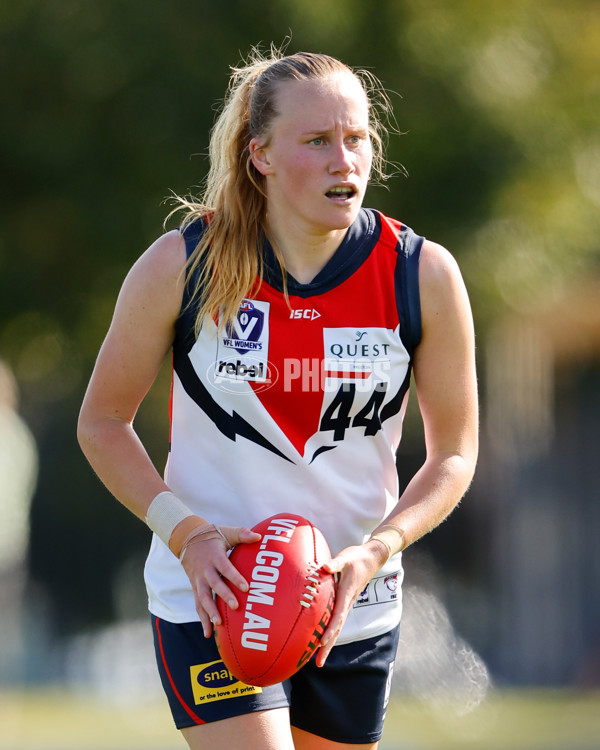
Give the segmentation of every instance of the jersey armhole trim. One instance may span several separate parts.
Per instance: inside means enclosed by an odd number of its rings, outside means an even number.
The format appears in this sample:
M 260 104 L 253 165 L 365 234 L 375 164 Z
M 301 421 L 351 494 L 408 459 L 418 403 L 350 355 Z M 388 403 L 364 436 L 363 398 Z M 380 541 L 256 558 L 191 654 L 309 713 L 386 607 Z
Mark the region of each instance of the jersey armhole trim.
M 412 360 L 414 352 L 421 340 L 422 332 L 421 309 L 419 287 L 419 260 L 424 238 L 418 235 L 410 228 L 403 225 L 398 238 L 398 257 L 395 270 L 395 281 L 396 299 L 400 324 L 400 336 Z

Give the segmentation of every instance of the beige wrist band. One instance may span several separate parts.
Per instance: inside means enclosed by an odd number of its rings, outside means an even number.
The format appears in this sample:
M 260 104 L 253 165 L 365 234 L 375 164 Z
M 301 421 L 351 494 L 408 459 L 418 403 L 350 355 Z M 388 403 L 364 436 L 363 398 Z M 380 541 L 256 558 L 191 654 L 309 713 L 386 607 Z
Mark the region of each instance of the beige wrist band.
M 385 524 L 372 533 L 369 540 L 376 540 L 381 542 L 388 549 L 388 559 L 405 548 L 406 544 L 404 531 L 400 528 L 392 524 Z
M 174 529 L 182 521 L 189 517 L 194 515 L 190 509 L 176 496 L 171 491 L 165 491 L 158 494 L 151 502 L 146 515 L 146 522 L 150 529 L 168 546 Z

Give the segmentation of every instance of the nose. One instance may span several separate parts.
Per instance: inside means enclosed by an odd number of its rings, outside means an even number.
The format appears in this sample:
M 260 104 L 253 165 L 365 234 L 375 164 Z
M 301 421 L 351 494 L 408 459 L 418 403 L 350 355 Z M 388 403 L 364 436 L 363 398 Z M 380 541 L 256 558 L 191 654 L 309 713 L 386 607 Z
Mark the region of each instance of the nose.
M 352 152 L 347 148 L 346 144 L 342 142 L 333 144 L 329 170 L 331 174 L 348 174 L 354 171 L 354 164 Z

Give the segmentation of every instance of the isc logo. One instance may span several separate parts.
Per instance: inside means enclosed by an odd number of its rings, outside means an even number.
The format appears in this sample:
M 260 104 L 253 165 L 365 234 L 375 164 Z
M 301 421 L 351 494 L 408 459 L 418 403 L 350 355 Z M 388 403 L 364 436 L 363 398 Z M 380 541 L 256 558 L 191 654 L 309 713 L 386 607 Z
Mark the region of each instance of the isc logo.
M 302 319 L 313 320 L 317 318 L 321 317 L 321 315 L 316 309 L 312 308 L 308 308 L 306 309 L 298 309 L 290 311 L 290 319 Z

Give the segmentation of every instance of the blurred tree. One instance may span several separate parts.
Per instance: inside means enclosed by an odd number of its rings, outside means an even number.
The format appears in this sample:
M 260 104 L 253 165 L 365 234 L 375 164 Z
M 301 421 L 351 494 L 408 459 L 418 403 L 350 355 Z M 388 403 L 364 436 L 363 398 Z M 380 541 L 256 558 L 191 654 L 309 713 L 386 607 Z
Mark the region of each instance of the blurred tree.
M 88 375 L 108 323 L 121 280 L 134 259 L 161 231 L 169 190 L 186 194 L 201 182 L 206 168 L 205 155 L 215 104 L 222 98 L 230 69 L 254 44 L 280 44 L 291 34 L 289 50 L 323 50 L 376 73 L 391 92 L 402 136 L 390 139 L 389 158 L 404 165 L 410 176 L 393 178 L 389 189 L 372 188 L 367 200 L 448 246 L 459 257 L 469 284 L 480 328 L 509 305 L 518 309 L 543 304 L 560 293 L 562 281 L 597 262 L 600 191 L 600 143 L 597 120 L 600 79 L 600 10 L 593 0 L 492 0 L 486 4 L 470 0 L 396 0 L 301 3 L 291 0 L 216 3 L 206 0 L 144 1 L 15 0 L 0 7 L 0 85 L 5 103 L 0 124 L 1 215 L 0 220 L 0 354 L 10 363 L 21 385 L 24 413 L 37 437 L 41 457 L 40 483 L 33 505 L 31 572 L 57 602 L 58 625 L 63 631 L 110 615 L 110 582 L 127 557 L 145 547 L 149 533 L 108 498 L 80 456 L 74 437 L 76 416 Z M 138 425 L 160 467 L 166 455 L 166 369 L 138 416 Z M 64 553 L 56 555 L 57 538 L 63 541 Z

